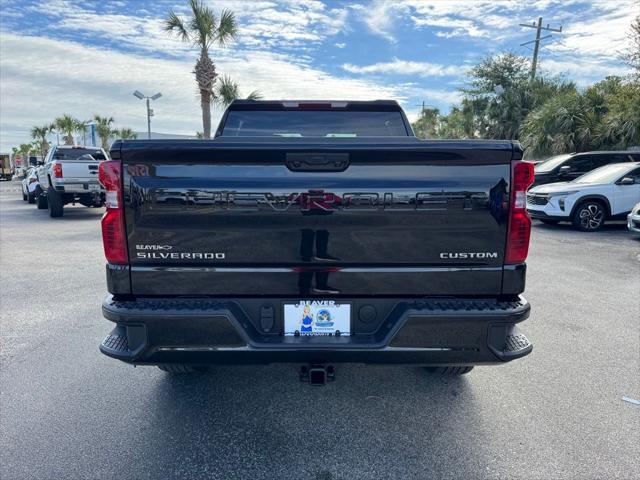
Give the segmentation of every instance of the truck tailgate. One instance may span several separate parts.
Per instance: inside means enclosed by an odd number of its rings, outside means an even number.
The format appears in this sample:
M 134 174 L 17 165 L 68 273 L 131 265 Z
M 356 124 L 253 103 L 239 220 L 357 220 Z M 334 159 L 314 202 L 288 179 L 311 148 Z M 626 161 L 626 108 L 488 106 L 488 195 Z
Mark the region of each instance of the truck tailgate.
M 63 183 L 98 183 L 98 173 L 99 161 L 74 160 L 64 159 L 62 165 Z
M 123 161 L 126 223 L 132 291 L 136 295 L 258 295 L 292 296 L 308 294 L 310 284 L 333 295 L 354 296 L 383 295 L 501 295 L 509 202 L 510 162 L 521 151 L 510 142 L 455 142 L 406 139 L 294 139 L 243 138 L 241 142 L 222 138 L 213 141 L 164 143 L 157 141 L 124 142 L 112 150 L 112 156 Z

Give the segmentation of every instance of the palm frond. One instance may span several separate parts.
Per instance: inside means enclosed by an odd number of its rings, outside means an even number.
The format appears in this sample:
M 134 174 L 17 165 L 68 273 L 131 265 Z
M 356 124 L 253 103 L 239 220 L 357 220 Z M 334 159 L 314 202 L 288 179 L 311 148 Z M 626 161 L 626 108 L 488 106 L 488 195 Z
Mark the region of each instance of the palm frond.
M 168 18 L 164 21 L 164 30 L 168 32 L 176 34 L 181 41 L 186 42 L 191 42 L 191 37 L 188 31 L 182 18 L 178 16 L 175 12 L 171 11 L 170 10 Z
M 201 47 L 204 51 L 208 51 L 210 45 L 215 36 L 215 27 L 216 19 L 212 9 L 207 6 L 200 0 L 190 0 L 190 5 L 193 15 L 190 21 L 190 28 L 191 30 L 197 38 L 192 39 L 194 43 Z
M 239 98 L 239 87 L 237 83 L 232 80 L 230 76 L 224 74 L 218 81 L 215 87 L 214 96 L 213 100 L 215 105 L 224 107 L 225 108 L 229 106 L 233 101 Z
M 248 100 L 261 100 L 263 97 L 260 91 L 258 90 L 254 90 L 245 98 Z
M 238 27 L 234 12 L 225 9 L 222 12 L 215 39 L 220 46 L 223 47 L 227 46 L 238 34 Z

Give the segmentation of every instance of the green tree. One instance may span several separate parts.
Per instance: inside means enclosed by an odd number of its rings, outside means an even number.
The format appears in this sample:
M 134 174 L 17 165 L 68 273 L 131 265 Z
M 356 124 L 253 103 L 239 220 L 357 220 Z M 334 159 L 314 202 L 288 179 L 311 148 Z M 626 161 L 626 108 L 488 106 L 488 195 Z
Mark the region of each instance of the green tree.
M 86 136 L 87 128 L 90 124 L 92 120 L 77 120 L 76 129 L 76 131 L 82 135 L 82 144 L 86 146 Z
M 474 130 L 473 117 L 470 110 L 454 106 L 448 114 L 440 117 L 439 137 L 447 139 L 474 138 Z
M 33 139 L 39 142 L 40 147 L 39 152 L 43 158 L 47 153 L 49 149 L 49 144 L 47 140 L 47 135 L 53 130 L 54 126 L 52 124 L 48 124 L 39 127 L 37 126 L 32 127 L 31 132 L 30 132 Z
M 137 134 L 130 128 L 120 128 L 122 129 L 117 129 L 113 131 L 113 134 L 118 138 L 124 140 L 137 139 Z
M 623 149 L 640 145 L 640 82 L 632 82 L 630 83 L 621 83 L 615 93 L 608 95 L 606 100 L 607 104 L 607 108 L 603 115 L 599 126 L 598 135 L 598 139 L 602 148 Z
M 438 138 L 440 125 L 440 114 L 439 109 L 430 107 L 428 108 L 423 107 L 420 116 L 412 125 L 415 134 L 420 138 L 426 139 L 429 138 Z
M 114 132 L 112 125 L 114 121 L 113 117 L 103 117 L 98 115 L 94 115 L 93 119 L 94 121 L 96 132 L 101 142 L 101 147 L 106 150 L 108 150 L 110 145 L 109 141 L 112 136 Z
M 23 157 L 23 165 L 28 165 L 28 157 L 33 154 L 37 153 L 36 145 L 33 143 L 25 143 L 18 146 L 18 148 L 14 147 L 13 150 L 14 155 L 19 154 Z
M 227 75 L 222 75 L 214 89 L 214 104 L 221 106 L 224 108 L 228 107 L 234 100 L 241 98 L 239 85 L 235 82 Z M 258 100 L 262 99 L 262 95 L 258 90 L 254 90 L 245 98 L 249 100 Z
M 224 48 L 237 34 L 237 25 L 234 13 L 228 10 L 223 10 L 218 20 L 212 9 L 207 6 L 200 0 L 189 0 L 190 18 L 184 19 L 171 10 L 164 26 L 166 31 L 177 35 L 183 42 L 191 44 L 199 50 L 199 57 L 195 66 L 194 72 L 201 99 L 201 103 L 204 139 L 209 139 L 211 135 L 211 104 L 213 99 L 215 82 L 217 76 L 214 63 L 210 58 L 209 51 L 213 43 Z
M 608 77 L 581 92 L 575 90 L 561 92 L 548 100 L 545 104 L 533 111 L 524 121 L 522 143 L 527 149 L 527 156 L 541 157 L 552 154 L 603 149 L 621 149 L 640 144 L 640 85 L 636 82 L 626 83 L 619 77 Z
M 640 14 L 633 20 L 628 37 L 630 42 L 629 48 L 622 54 L 622 57 L 625 61 L 633 70 L 633 77 L 640 82 Z
M 461 90 L 465 93 L 472 95 L 481 95 L 492 94 L 497 90 L 501 89 L 505 90 L 514 85 L 528 80 L 529 76 L 529 62 L 527 58 L 509 52 L 484 58 L 479 64 L 471 68 L 469 72 L 469 88 Z
M 74 145 L 74 139 L 73 135 L 78 129 L 79 121 L 75 118 L 68 114 L 63 114 L 62 116 L 55 119 L 54 122 L 54 127 L 61 133 L 63 133 L 63 137 L 65 144 L 70 145 Z
M 523 125 L 523 133 L 521 141 L 527 152 L 528 158 L 540 158 L 548 155 L 589 150 L 595 147 L 594 139 L 597 135 L 595 129 L 597 125 L 597 114 L 589 106 L 586 96 L 574 91 L 555 96 L 531 113 L 526 119 Z
M 523 122 L 529 113 L 560 92 L 576 90 L 574 84 L 555 78 L 547 78 L 540 76 L 531 82 L 529 75 L 528 59 L 509 53 L 505 53 L 486 58 L 470 70 L 469 87 L 462 90 L 465 97 L 462 102 L 467 136 L 494 139 L 519 139 Z

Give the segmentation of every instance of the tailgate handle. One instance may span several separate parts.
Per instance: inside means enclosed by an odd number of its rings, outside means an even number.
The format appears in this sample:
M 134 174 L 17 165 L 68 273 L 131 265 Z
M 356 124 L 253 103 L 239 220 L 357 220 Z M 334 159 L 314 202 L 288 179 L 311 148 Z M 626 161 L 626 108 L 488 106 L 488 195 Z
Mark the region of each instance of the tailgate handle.
M 347 169 L 349 165 L 349 153 L 286 153 L 286 164 L 289 169 L 293 171 L 343 171 Z

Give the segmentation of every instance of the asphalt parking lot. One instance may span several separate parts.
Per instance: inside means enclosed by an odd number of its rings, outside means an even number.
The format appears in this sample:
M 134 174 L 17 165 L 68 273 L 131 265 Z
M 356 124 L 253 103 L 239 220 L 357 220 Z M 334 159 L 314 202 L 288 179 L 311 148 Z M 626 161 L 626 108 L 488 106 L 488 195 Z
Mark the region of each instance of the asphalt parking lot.
M 101 317 L 100 304 L 106 290 L 99 220 L 103 210 L 69 206 L 62 218 L 54 219 L 21 200 L 18 182 L 0 184 L 0 277 L 1 313 L 0 336 L 0 479 L 29 479 L 286 478 L 306 479 L 399 478 L 638 478 L 640 470 L 640 406 L 621 400 L 625 396 L 640 400 L 640 240 L 631 237 L 623 224 L 609 226 L 603 231 L 590 234 L 574 231 L 568 225 L 550 226 L 535 223 L 525 295 L 533 306 L 531 318 L 521 326 L 535 345 L 532 355 L 500 367 L 480 367 L 461 379 L 427 375 L 421 368 L 338 366 L 336 382 L 318 389 L 298 382 L 295 366 L 219 367 L 209 373 L 177 378 L 151 367 L 134 368 L 101 355 L 97 347 L 112 325 Z

